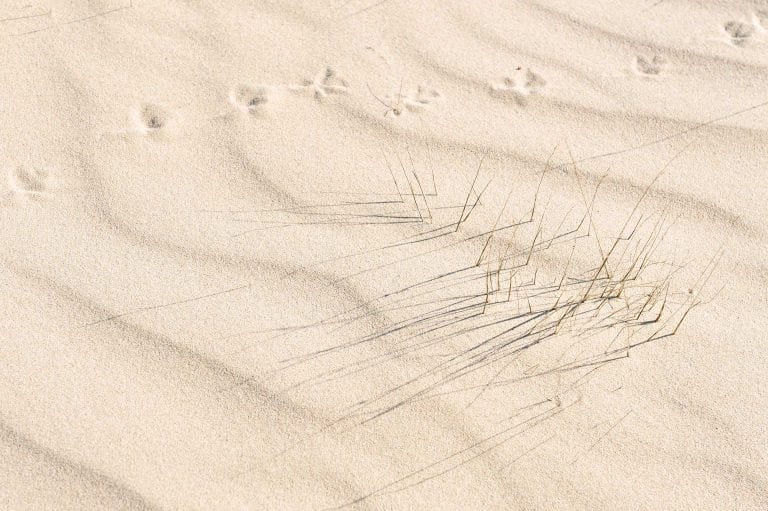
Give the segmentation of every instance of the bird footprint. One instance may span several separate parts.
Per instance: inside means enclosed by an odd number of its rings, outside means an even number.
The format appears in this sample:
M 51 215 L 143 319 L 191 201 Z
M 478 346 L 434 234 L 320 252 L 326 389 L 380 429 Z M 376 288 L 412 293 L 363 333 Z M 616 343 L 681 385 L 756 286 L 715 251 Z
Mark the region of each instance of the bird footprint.
M 723 24 L 723 29 L 733 45 L 741 47 L 749 43 L 755 31 L 755 25 L 739 21 L 730 21 Z
M 38 169 L 30 169 L 24 166 L 20 166 L 8 172 L 7 177 L 8 185 L 10 190 L 7 196 L 31 199 L 39 199 L 44 195 L 47 189 L 47 182 L 49 178 L 49 174 L 47 171 Z
M 291 86 L 290 89 L 297 92 L 305 91 L 311 93 L 316 100 L 321 100 L 330 95 L 346 94 L 348 90 L 349 86 L 346 80 L 337 74 L 336 71 L 329 67 L 327 67 L 312 79 L 304 79 L 300 85 Z
M 755 12 L 753 16 L 753 24 L 765 33 L 768 29 L 768 10 L 760 10 Z
M 396 116 L 400 115 L 405 111 L 416 113 L 425 110 L 429 105 L 440 97 L 440 93 L 435 90 L 422 85 L 418 85 L 415 91 L 405 94 L 401 91 L 395 94 L 388 94 L 378 100 L 388 108 L 386 114 L 391 112 Z
M 635 58 L 634 67 L 637 73 L 644 76 L 657 76 L 662 73 L 666 66 L 666 61 L 662 56 L 655 55 L 649 59 L 643 56 L 638 56 Z
M 162 129 L 168 124 L 170 117 L 169 112 L 159 105 L 148 103 L 144 103 L 136 108 L 133 113 L 134 117 L 134 122 L 139 130 L 145 133 L 149 133 L 156 132 Z
M 245 85 L 241 85 L 232 90 L 231 95 L 231 99 L 235 105 L 251 113 L 255 113 L 261 110 L 269 101 L 270 92 L 268 88 L 264 86 L 252 87 Z
M 525 105 L 529 97 L 539 95 L 543 92 L 547 84 L 546 80 L 539 74 L 530 69 L 526 69 L 524 73 L 522 68 L 518 68 L 519 76 L 513 77 L 503 77 L 502 82 L 496 82 L 491 84 L 491 92 L 496 95 L 507 98 L 512 98 L 520 105 Z

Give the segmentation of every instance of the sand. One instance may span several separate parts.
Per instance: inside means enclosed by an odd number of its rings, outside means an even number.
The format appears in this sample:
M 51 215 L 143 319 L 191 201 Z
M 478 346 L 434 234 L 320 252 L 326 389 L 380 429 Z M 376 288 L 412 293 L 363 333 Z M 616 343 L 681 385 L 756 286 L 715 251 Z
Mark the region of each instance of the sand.
M 768 245 L 768 4 L 764 1 L 608 0 L 426 1 L 383 0 L 251 1 L 7 0 L 0 5 L 2 120 L 0 127 L 0 508 L 9 510 L 74 509 L 284 510 L 289 509 L 764 509 L 768 507 L 767 249 Z

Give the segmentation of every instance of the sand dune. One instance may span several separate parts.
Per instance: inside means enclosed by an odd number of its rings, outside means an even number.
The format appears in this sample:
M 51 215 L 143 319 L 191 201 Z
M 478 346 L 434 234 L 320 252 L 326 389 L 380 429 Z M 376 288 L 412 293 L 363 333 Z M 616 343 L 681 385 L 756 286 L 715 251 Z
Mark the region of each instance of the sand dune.
M 0 353 L 0 509 L 765 509 L 768 505 L 766 348 L 768 99 L 768 3 L 760 1 L 639 0 L 628 2 L 566 0 L 463 2 L 364 0 L 277 1 L 13 0 L 0 4 L 2 110 L 0 216 Z

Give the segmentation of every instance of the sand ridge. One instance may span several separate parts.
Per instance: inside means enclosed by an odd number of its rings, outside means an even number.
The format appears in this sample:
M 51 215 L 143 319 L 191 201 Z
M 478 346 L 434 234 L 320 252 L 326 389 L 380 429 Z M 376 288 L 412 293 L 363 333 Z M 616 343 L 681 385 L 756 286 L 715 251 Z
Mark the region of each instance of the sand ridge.
M 0 6 L 2 113 L 0 152 L 0 342 L 0 509 L 762 509 L 768 507 L 765 318 L 768 129 L 768 5 L 758 0 L 733 2 L 536 0 L 473 2 L 346 0 L 299 1 L 12 0 Z

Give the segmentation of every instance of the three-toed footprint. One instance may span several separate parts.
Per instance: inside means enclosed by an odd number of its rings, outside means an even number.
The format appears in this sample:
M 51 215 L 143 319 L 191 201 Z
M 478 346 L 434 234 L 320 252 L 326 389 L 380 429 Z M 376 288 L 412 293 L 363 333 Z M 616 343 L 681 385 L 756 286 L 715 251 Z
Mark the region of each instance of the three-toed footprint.
M 435 90 L 422 85 L 418 85 L 415 90 L 409 93 L 403 93 L 402 88 L 396 93 L 392 94 L 388 94 L 380 98 L 374 94 L 375 98 L 386 107 L 385 116 L 391 112 L 394 116 L 399 116 L 404 112 L 418 113 L 426 109 L 432 103 L 442 96 Z
M 527 102 L 529 97 L 539 95 L 542 93 L 547 85 L 546 81 L 541 75 L 530 69 L 517 68 L 515 76 L 507 76 L 503 77 L 501 82 L 494 82 L 490 84 L 490 89 L 492 94 L 500 97 L 512 99 L 519 105 L 524 106 Z
M 7 174 L 8 193 L 6 194 L 6 198 L 32 199 L 39 199 L 45 194 L 48 187 L 47 183 L 49 179 L 49 175 L 48 171 L 36 168 L 31 168 L 24 166 L 18 166 L 9 170 Z
M 230 97 L 231 101 L 238 107 L 251 113 L 257 113 L 262 110 L 269 102 L 270 94 L 269 89 L 265 86 L 261 86 L 253 87 L 244 85 L 240 85 L 232 90 Z
M 753 23 L 756 27 L 756 28 L 764 33 L 768 31 L 768 10 L 757 10 L 753 15 Z
M 312 79 L 304 79 L 300 85 L 293 85 L 288 88 L 295 92 L 305 92 L 313 95 L 316 100 L 321 100 L 330 95 L 335 95 L 347 93 L 349 86 L 346 80 L 330 67 L 327 67 Z
M 147 134 L 161 130 L 166 126 L 169 120 L 170 116 L 166 109 L 156 104 L 150 103 L 145 103 L 135 108 L 132 115 L 134 123 L 137 129 Z
M 723 30 L 731 44 L 741 47 L 747 45 L 752 38 L 755 32 L 755 25 L 741 21 L 728 21 L 723 26 Z
M 653 55 L 652 57 L 640 56 L 636 56 L 633 67 L 636 73 L 642 76 L 649 77 L 655 77 L 661 75 L 668 65 L 664 57 L 657 55 Z

